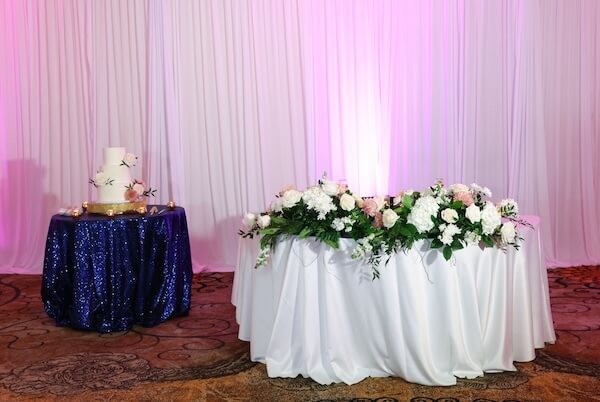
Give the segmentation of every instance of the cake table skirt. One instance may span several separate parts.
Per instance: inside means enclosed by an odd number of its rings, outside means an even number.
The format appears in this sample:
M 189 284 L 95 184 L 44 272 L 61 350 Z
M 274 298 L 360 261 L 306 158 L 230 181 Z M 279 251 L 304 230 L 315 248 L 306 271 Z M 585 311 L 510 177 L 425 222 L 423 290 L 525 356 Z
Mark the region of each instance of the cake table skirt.
M 78 218 L 56 215 L 51 219 L 47 239 L 43 273 L 42 298 L 46 312 L 60 325 L 102 332 L 127 330 L 135 324 L 153 326 L 170 318 L 187 314 L 190 309 L 192 272 L 189 240 L 185 212 L 182 207 L 171 210 L 159 205 L 160 215 L 124 215 L 112 218 L 86 214 Z
M 447 263 L 438 250 L 429 250 L 425 241 L 417 242 L 410 251 L 393 254 L 387 265 L 380 267 L 381 277 L 373 281 L 370 266 L 349 258 L 355 243 L 349 239 L 342 239 L 339 251 L 322 243 L 291 237 L 278 242 L 270 263 L 265 267 L 253 269 L 258 249 L 258 240 L 241 239 L 232 299 L 237 308 L 236 317 L 240 326 L 239 339 L 250 341 L 252 360 L 265 363 L 270 377 L 310 377 L 323 385 L 335 382 L 356 383 L 367 377 L 398 376 L 412 382 L 429 385 L 453 385 L 458 377 L 472 378 L 490 372 L 516 370 L 512 361 L 529 361 L 535 359 L 535 349 L 555 340 L 550 309 L 547 277 L 541 254 L 538 231 L 528 230 L 522 250 L 481 249 L 475 245 L 455 252 L 455 260 Z

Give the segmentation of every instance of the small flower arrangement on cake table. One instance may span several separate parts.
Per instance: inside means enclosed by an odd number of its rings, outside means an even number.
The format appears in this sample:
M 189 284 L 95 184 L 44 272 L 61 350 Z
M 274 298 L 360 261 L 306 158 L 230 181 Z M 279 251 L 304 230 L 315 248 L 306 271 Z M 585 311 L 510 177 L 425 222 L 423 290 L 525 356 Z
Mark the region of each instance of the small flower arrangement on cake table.
M 325 173 L 319 184 L 301 192 L 291 186 L 283 189 L 264 213 L 246 213 L 243 219 L 243 227 L 238 234 L 243 237 L 260 236 L 261 249 L 256 261 L 256 267 L 266 264 L 279 236 L 297 235 L 301 238 L 314 237 L 334 248 L 339 248 L 339 238 L 351 238 L 357 241 L 351 258 L 366 260 L 373 267 L 373 279 L 378 278 L 380 261 L 384 258 L 388 261 L 391 254 L 411 248 L 414 242 L 421 239 L 429 240 L 431 249 L 440 249 L 445 260 L 450 260 L 454 252 L 470 245 L 478 245 L 482 247 L 497 247 L 504 250 L 508 247 L 519 248 L 521 238 L 514 223 L 529 225 L 518 217 L 518 204 L 513 199 L 506 199 L 497 204 L 489 200 L 491 193 L 488 188 L 477 185 L 454 184 L 446 188 L 441 180 L 423 192 L 405 191 L 392 198 L 381 196 L 363 198 L 351 192 L 346 185 L 328 181 Z

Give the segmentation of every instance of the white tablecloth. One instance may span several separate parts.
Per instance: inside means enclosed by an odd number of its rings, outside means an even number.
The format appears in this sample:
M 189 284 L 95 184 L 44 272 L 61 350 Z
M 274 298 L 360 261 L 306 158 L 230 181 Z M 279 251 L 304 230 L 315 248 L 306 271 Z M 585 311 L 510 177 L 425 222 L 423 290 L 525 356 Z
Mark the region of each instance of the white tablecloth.
M 439 250 L 428 250 L 426 242 L 421 240 L 407 253 L 394 254 L 386 266 L 380 266 L 381 278 L 371 281 L 371 267 L 350 258 L 355 242 L 342 238 L 339 251 L 319 242 L 291 237 L 279 242 L 269 264 L 257 270 L 253 268 L 259 245 L 257 240 L 241 239 L 232 297 L 239 329 L 239 338 L 250 342 L 251 360 L 266 363 L 269 377 L 295 377 L 300 374 L 323 384 L 335 382 L 356 383 L 367 377 L 399 376 L 411 382 L 429 385 L 454 385 L 457 377 L 472 378 L 490 372 L 515 370 L 513 361 L 529 361 L 535 359 L 535 349 L 555 340 L 550 307 L 547 277 L 537 230 L 524 229 L 526 239 L 520 251 L 510 249 L 506 252 L 496 249 L 471 246 L 456 252 L 454 262 L 445 261 Z M 530 221 L 537 227 L 539 219 L 530 216 Z

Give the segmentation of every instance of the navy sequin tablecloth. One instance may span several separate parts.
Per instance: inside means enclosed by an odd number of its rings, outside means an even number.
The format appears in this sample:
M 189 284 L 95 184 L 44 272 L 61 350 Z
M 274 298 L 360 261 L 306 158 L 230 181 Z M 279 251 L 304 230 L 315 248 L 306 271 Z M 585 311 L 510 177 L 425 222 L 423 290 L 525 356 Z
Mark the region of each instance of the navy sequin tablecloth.
M 191 301 L 192 263 L 185 211 L 179 207 L 169 211 L 165 206 L 158 206 L 159 214 L 142 216 L 135 214 L 122 215 L 110 218 L 100 215 L 83 214 L 79 219 L 55 214 L 51 220 L 47 237 L 41 294 L 45 310 L 50 317 L 56 320 L 57 325 L 101 332 L 129 330 L 134 324 L 150 327 L 177 316 L 187 315 Z

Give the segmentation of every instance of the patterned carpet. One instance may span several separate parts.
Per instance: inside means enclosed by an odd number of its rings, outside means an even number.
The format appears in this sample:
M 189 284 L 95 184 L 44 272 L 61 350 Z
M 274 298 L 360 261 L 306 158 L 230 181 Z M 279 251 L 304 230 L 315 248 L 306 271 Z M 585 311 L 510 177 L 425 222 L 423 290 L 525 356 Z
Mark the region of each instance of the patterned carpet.
M 0 275 L 0 401 L 44 400 L 77 401 L 313 401 L 411 401 L 415 402 L 486 401 L 600 401 L 600 266 L 549 270 L 553 314 L 558 342 L 538 351 L 536 361 L 516 364 L 518 371 L 487 375 L 473 380 L 460 380 L 454 387 L 428 387 L 408 383 L 398 378 L 369 379 L 352 386 L 341 384 L 323 386 L 304 378 L 289 379 L 269 378 L 264 365 L 249 361 L 249 344 L 238 340 L 234 308 L 230 303 L 233 273 L 196 274 L 194 278 L 193 306 L 189 316 L 172 320 L 153 328 L 134 327 L 132 331 L 109 334 L 100 334 L 56 327 L 43 310 L 40 298 L 41 276 Z

